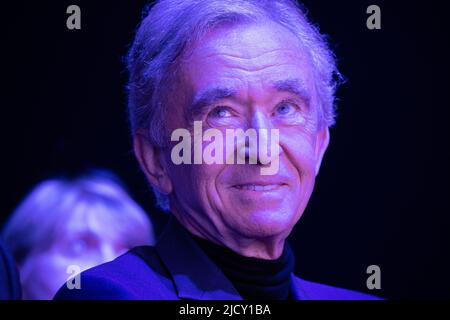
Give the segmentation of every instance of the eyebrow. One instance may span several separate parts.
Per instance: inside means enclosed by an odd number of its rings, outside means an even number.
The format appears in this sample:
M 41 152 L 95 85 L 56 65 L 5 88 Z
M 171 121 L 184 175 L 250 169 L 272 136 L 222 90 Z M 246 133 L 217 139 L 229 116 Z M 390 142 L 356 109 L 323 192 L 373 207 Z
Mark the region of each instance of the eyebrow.
M 228 87 L 213 87 L 200 92 L 196 94 L 190 106 L 189 111 L 190 118 L 196 118 L 202 115 L 206 112 L 207 108 L 218 101 L 222 99 L 231 98 L 235 96 L 238 92 L 234 88 Z
M 237 89 L 230 87 L 213 87 L 200 92 L 195 95 L 191 104 L 188 110 L 188 119 L 191 121 L 205 114 L 210 106 L 223 99 L 232 98 L 237 95 Z M 309 106 L 311 96 L 304 82 L 300 79 L 296 78 L 279 80 L 278 80 L 271 83 L 272 88 L 278 91 L 290 93 L 299 97 Z
M 293 79 L 285 79 L 276 81 L 272 83 L 272 87 L 277 90 L 282 92 L 286 92 L 299 96 L 306 104 L 309 107 L 311 99 L 311 95 L 304 81 L 300 79 L 296 78 L 291 78 Z

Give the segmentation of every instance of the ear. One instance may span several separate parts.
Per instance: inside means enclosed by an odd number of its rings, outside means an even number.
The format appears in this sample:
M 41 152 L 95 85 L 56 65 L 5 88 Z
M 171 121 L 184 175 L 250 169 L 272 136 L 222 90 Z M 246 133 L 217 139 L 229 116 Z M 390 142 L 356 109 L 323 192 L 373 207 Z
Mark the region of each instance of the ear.
M 163 193 L 168 194 L 172 193 L 172 184 L 167 172 L 162 149 L 152 144 L 148 138 L 146 132 L 142 131 L 138 131 L 134 137 L 134 153 L 139 163 L 149 182 Z
M 316 136 L 315 152 L 316 162 L 316 166 L 315 170 L 317 175 L 319 172 L 323 157 L 327 148 L 329 144 L 330 139 L 330 135 L 328 127 L 319 130 Z

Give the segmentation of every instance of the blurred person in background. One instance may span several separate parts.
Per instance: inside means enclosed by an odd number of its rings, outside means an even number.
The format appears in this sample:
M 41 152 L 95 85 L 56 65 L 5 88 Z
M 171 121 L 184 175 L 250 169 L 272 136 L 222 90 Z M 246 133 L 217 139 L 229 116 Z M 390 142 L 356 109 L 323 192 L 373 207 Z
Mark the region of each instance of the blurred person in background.
M 120 183 L 113 175 L 102 172 L 98 172 L 73 179 L 49 179 L 38 184 L 13 213 L 3 229 L 2 235 L 5 243 L 11 252 L 19 270 L 23 293 L 23 299 L 52 299 L 58 289 L 77 273 L 106 262 L 110 261 L 134 247 L 154 244 L 154 235 L 152 225 L 143 209 L 129 196 Z

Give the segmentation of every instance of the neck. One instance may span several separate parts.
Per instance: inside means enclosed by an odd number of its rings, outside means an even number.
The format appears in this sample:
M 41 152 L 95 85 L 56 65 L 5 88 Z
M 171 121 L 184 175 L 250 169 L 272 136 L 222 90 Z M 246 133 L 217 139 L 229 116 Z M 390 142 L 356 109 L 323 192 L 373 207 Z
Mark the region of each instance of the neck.
M 181 211 L 177 206 L 172 206 L 171 211 L 177 219 L 179 223 L 185 227 L 189 232 L 195 236 L 213 243 L 230 249 L 236 253 L 244 257 L 255 258 L 267 260 L 273 260 L 277 259 L 282 255 L 286 238 L 288 234 L 284 234 L 265 236 L 259 236 L 251 237 L 229 228 L 220 221 L 212 221 L 205 216 L 188 210 Z

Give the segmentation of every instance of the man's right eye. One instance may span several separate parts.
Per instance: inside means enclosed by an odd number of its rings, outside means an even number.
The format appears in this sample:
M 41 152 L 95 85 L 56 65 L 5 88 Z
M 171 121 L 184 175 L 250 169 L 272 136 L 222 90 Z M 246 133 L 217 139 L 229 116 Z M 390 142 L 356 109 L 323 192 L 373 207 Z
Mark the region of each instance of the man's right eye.
M 211 117 L 217 119 L 221 119 L 230 117 L 232 115 L 231 111 L 228 107 L 222 106 L 217 106 L 219 107 L 215 107 L 208 115 L 208 117 Z

